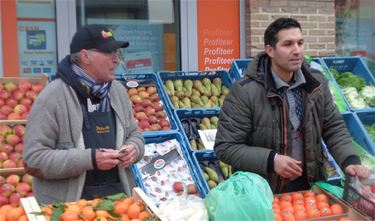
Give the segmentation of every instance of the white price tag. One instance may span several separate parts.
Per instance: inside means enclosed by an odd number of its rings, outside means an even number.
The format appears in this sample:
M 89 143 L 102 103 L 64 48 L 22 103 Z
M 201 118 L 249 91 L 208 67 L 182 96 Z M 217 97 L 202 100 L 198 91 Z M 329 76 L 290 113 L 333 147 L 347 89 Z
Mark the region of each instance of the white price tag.
M 198 132 L 205 148 L 205 149 L 209 150 L 213 150 L 217 129 L 211 129 L 207 130 L 198 130 Z

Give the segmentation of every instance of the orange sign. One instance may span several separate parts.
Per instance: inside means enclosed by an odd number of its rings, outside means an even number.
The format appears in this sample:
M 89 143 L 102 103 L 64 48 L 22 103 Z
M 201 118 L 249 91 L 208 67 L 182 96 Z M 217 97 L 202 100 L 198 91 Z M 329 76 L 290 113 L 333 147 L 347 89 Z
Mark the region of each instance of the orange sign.
M 198 39 L 198 62 L 200 70 L 209 70 L 220 69 L 229 70 L 233 59 L 238 59 L 240 56 L 240 28 L 239 5 L 239 0 L 221 0 L 217 1 L 207 0 L 199 0 L 197 3 Z

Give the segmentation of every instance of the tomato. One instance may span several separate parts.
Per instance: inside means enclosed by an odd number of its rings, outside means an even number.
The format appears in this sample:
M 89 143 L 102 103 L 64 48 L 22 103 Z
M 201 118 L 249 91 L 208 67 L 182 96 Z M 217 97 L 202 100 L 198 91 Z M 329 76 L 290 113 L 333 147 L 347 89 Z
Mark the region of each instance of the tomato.
M 303 199 L 298 199 L 294 201 L 293 202 L 293 206 L 296 205 L 304 205 L 305 204 Z
M 291 197 L 293 201 L 293 202 L 297 200 L 303 200 L 303 198 L 304 198 L 302 193 L 298 192 L 293 192 L 291 195 Z
M 311 206 L 309 207 L 313 206 L 316 206 L 317 204 L 315 198 L 307 197 L 309 198 L 305 198 L 305 207 Z
M 324 207 L 320 209 L 319 209 L 321 217 L 322 216 L 328 216 L 332 215 L 331 209 L 328 207 Z
M 280 208 L 282 209 L 286 207 L 292 207 L 292 206 L 291 202 L 287 201 L 281 201 L 280 204 Z
M 291 202 L 292 200 L 292 198 L 290 194 L 284 193 L 283 193 L 280 198 L 281 201 L 287 201 Z
M 305 198 L 310 197 L 315 197 L 315 193 L 310 190 L 308 190 L 303 193 L 303 194 Z
M 330 207 L 328 203 L 326 202 L 318 202 L 317 205 L 318 209 L 325 208 L 329 208 Z
M 323 202 L 321 201 L 326 202 L 328 203 L 329 201 L 329 199 L 327 195 L 323 193 L 319 193 L 321 194 L 317 194 L 315 198 L 317 202 Z
M 331 209 L 333 215 L 339 215 L 344 213 L 343 207 L 341 205 L 337 204 L 332 204 L 330 209 Z
M 307 213 L 308 218 L 315 218 L 320 217 L 320 213 L 319 209 L 318 209 L 315 207 L 308 207 L 307 209 L 306 207 Z
M 295 219 L 298 220 L 302 220 L 307 218 L 307 214 L 305 209 L 304 208 L 302 209 L 296 210 L 294 214 Z

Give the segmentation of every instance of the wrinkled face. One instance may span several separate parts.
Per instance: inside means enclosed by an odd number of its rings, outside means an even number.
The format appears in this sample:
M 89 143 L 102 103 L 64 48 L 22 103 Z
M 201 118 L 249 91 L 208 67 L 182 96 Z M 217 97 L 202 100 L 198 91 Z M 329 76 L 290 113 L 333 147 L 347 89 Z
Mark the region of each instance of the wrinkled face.
M 104 52 L 102 52 L 92 49 L 88 50 L 86 50 L 86 65 L 85 70 L 96 82 L 100 83 L 109 82 L 115 79 L 115 71 L 120 61 L 119 58 L 117 51 L 109 52 L 110 53 Z
M 298 28 L 291 28 L 287 29 L 279 30 L 278 36 L 278 40 L 274 48 L 269 45 L 266 46 L 266 53 L 271 57 L 272 63 L 272 67 L 279 75 L 284 76 L 292 76 L 294 72 L 300 69 L 302 65 L 304 53 L 304 42 L 301 30 Z

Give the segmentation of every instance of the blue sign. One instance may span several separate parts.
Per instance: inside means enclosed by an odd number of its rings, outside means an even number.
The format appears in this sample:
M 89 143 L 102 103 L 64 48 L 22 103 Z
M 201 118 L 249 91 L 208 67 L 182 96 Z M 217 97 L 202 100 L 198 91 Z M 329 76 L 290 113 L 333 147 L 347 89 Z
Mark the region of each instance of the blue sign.
M 37 31 L 27 31 L 27 36 L 26 41 L 27 39 L 26 46 L 27 44 L 27 49 L 32 50 L 45 50 L 46 48 L 46 34 L 45 30 L 39 30 Z

